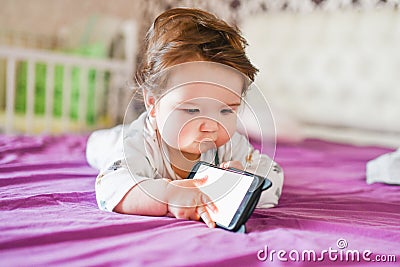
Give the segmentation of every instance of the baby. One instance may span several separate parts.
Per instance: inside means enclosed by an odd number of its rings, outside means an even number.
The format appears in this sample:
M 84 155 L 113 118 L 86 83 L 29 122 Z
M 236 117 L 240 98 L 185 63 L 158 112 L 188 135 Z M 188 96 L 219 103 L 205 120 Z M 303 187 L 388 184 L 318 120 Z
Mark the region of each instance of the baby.
M 145 39 L 145 49 L 142 61 L 137 70 L 136 78 L 147 110 L 128 126 L 118 126 L 110 130 L 95 131 L 90 137 L 87 146 L 87 158 L 89 163 L 100 170 L 96 183 L 96 197 L 100 209 L 128 214 L 159 216 L 173 215 L 177 218 L 193 220 L 202 220 L 210 227 L 216 227 L 208 211 L 218 212 L 214 202 L 198 188 L 206 182 L 208 177 L 200 179 L 185 179 L 196 162 L 201 160 L 226 168 L 232 167 L 245 170 L 269 178 L 273 184 L 272 188 L 262 193 L 257 208 L 266 208 L 275 206 L 280 196 L 283 183 L 283 173 L 280 167 L 271 159 L 253 148 L 246 137 L 237 132 L 237 113 L 247 89 L 254 80 L 257 69 L 251 64 L 244 51 L 246 42 L 237 29 L 207 12 L 196 9 L 177 8 L 168 10 L 156 18 Z

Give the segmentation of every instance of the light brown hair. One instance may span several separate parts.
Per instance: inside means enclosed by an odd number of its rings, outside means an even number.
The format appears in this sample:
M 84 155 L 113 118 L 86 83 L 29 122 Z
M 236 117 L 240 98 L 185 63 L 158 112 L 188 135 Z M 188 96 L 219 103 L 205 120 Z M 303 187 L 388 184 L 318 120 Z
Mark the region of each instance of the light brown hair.
M 247 43 L 236 26 L 230 26 L 224 21 L 209 13 L 199 9 L 183 8 L 175 8 L 166 11 L 157 17 L 147 33 L 144 45 L 144 51 L 142 55 L 142 60 L 138 67 L 136 74 L 136 80 L 139 86 L 141 86 L 150 81 L 157 75 L 167 68 L 177 64 L 192 61 L 209 61 L 227 65 L 239 71 L 253 81 L 258 70 L 251 63 L 245 53 L 245 47 Z M 245 94 L 245 90 L 241 94 Z

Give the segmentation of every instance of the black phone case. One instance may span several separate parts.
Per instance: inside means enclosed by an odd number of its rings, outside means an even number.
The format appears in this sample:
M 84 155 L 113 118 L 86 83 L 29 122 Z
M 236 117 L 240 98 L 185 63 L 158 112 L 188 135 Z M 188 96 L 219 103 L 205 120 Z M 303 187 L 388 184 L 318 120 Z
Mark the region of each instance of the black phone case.
M 252 191 L 248 201 L 236 223 L 232 226 L 228 228 L 220 225 L 216 223 L 217 226 L 224 229 L 235 232 L 240 232 L 245 233 L 246 231 L 245 224 L 252 214 L 260 198 L 262 191 L 263 191 L 271 187 L 272 185 L 271 181 L 267 178 L 262 177 L 245 171 L 232 168 L 224 169 L 214 165 L 207 163 L 208 162 L 198 161 L 195 165 L 190 173 L 187 178 L 189 179 L 193 178 L 198 169 L 200 165 L 205 165 L 216 168 L 234 172 L 250 176 L 257 178 L 258 183 L 254 187 L 253 185 L 254 190 Z

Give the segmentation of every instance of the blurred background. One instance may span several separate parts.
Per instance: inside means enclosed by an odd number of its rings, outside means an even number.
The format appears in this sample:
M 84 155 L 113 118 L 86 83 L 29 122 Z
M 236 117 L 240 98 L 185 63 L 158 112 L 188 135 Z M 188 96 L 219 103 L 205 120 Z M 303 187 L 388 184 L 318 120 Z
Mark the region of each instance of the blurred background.
M 79 1 L 57 0 L 0 0 L 0 133 L 38 133 L 85 132 L 122 123 L 132 91 L 132 79 L 140 54 L 140 49 L 144 35 L 154 18 L 163 11 L 173 7 L 195 7 L 207 10 L 231 23 L 239 26 L 249 43 L 248 54 L 253 63 L 261 70 L 255 83 L 266 97 L 272 109 L 277 127 L 278 139 L 293 142 L 308 138 L 319 138 L 364 144 L 377 144 L 395 147 L 400 145 L 400 51 L 400 18 L 398 0 L 236 0 L 204 1 L 154 0 L 83 0 Z M 143 109 L 138 101 L 127 114 L 130 120 L 136 117 Z

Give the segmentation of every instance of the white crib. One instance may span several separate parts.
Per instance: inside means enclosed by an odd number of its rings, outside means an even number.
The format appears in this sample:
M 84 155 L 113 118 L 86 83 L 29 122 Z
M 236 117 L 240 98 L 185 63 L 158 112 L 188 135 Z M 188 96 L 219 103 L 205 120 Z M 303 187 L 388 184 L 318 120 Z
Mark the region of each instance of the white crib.
M 12 45 L 0 45 L 0 98 L 6 99 L 0 102 L 0 132 L 8 134 L 21 133 L 31 134 L 44 133 L 87 132 L 97 128 L 107 127 L 117 124 L 124 115 L 126 107 L 129 101 L 129 89 L 127 85 L 132 76 L 134 69 L 133 59 L 136 51 L 135 28 L 132 22 L 125 24 L 124 41 L 125 59 L 98 59 L 66 54 L 42 49 L 21 47 L 20 44 Z M 41 64 L 45 68 L 44 111 L 38 113 L 35 106 L 38 97 L 35 91 L 35 86 L 37 82 L 37 64 Z M 21 64 L 25 64 L 26 74 L 26 89 L 24 97 L 24 112 L 16 112 L 17 80 Z M 56 81 L 62 89 L 62 105 L 61 112 L 54 114 Z M 56 72 L 61 73 L 62 81 L 54 79 Z M 72 87 L 80 89 L 78 95 L 73 96 Z M 75 115 L 71 116 L 74 105 Z M 90 112 L 90 119 L 87 118 Z

